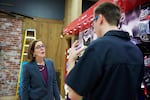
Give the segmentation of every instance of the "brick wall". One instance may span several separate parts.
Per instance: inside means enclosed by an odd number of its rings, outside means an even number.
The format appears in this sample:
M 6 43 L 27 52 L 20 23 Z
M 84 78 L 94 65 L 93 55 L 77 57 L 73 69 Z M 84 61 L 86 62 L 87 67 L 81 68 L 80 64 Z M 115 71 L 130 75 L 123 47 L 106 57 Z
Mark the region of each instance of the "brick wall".
M 16 91 L 17 81 L 19 69 L 21 53 L 22 39 L 22 27 L 23 21 L 18 19 L 10 18 L 0 18 L 0 51 L 0 97 L 3 96 L 8 96 L 15 95 Z

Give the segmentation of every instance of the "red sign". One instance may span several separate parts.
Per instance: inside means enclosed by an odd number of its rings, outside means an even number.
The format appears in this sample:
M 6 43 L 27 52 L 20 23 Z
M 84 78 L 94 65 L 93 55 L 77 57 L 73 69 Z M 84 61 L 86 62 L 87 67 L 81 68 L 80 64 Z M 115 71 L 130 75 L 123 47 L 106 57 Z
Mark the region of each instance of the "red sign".
M 122 12 L 128 12 L 132 10 L 133 9 L 134 9 L 140 5 L 145 3 L 149 3 L 149 0 L 100 0 L 98 1 L 92 6 L 81 15 L 76 19 L 69 24 L 69 25 L 65 27 L 63 33 L 66 34 L 80 34 L 78 33 L 90 27 L 91 25 L 91 24 L 93 17 L 93 12 L 96 6 L 97 6 L 101 3 L 104 2 L 108 1 L 106 2 L 111 2 L 117 4 L 120 8 Z

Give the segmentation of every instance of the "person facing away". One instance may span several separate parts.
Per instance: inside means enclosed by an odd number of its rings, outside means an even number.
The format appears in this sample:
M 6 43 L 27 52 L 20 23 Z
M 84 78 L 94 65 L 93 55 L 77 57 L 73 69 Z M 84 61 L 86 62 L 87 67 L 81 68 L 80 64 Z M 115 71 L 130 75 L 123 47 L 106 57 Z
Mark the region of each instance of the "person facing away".
M 120 15 L 120 10 L 118 6 L 112 3 L 108 2 L 103 2 L 95 9 L 94 13 L 95 19 L 94 17 L 93 24 L 94 30 L 98 38 L 89 45 L 86 49 L 83 47 L 77 51 L 76 48 L 79 44 L 79 41 L 75 41 L 72 46 L 71 48 L 71 52 L 68 61 L 69 68 L 68 70 L 68 74 L 65 81 L 68 86 L 69 90 L 69 98 L 72 100 L 85 100 L 136 100 L 136 97 L 138 93 L 139 87 L 140 89 L 143 74 L 144 64 L 143 55 L 139 48 L 130 41 L 129 33 L 119 30 L 117 27 L 119 23 Z M 79 54 L 79 53 L 83 51 L 85 49 L 84 53 L 77 63 L 75 63 L 75 60 Z
M 41 40 L 33 40 L 30 45 L 28 51 L 28 58 L 31 61 L 24 65 L 22 80 L 22 88 L 23 86 L 21 100 L 60 100 L 59 92 L 57 83 L 56 78 L 55 70 L 54 69 L 54 65 L 52 61 L 45 58 L 45 46 Z

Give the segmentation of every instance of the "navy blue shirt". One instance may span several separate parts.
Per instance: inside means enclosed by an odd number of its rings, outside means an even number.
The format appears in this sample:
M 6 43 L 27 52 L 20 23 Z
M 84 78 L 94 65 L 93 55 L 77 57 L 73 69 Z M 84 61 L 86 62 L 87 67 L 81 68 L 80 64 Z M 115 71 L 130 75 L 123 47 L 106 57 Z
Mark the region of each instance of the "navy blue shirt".
M 136 96 L 139 88 L 140 88 L 140 83 L 142 79 L 143 72 L 144 66 L 144 62 L 142 53 L 139 48 L 130 41 L 129 33 L 121 31 L 117 31 L 113 30 L 115 31 L 110 31 L 106 33 L 103 37 L 99 38 L 91 43 L 87 49 L 85 51 L 83 55 L 75 65 L 74 67 L 68 75 L 66 79 L 66 84 L 68 85 L 75 91 L 80 95 L 83 96 L 83 100 L 136 100 Z

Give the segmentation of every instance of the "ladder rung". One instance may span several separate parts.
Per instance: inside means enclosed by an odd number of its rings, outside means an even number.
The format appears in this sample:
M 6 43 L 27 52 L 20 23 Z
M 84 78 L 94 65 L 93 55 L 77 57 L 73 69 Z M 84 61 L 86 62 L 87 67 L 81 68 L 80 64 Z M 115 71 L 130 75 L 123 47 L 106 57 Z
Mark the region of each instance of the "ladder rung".
M 35 39 L 35 37 L 31 36 L 33 37 L 29 36 L 26 36 L 26 39 Z
M 24 55 L 27 55 L 27 53 L 24 53 Z
M 26 31 L 34 31 L 35 32 L 37 30 L 33 29 L 26 29 Z
M 26 43 L 25 47 L 29 47 L 28 43 L 27 45 Z

